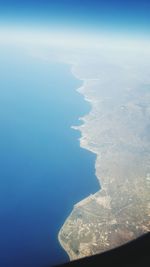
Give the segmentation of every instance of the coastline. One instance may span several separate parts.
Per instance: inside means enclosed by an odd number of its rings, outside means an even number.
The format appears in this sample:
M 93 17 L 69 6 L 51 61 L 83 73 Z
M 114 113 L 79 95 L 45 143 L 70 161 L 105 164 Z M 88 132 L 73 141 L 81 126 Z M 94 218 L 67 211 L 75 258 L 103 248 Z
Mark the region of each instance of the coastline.
M 93 167 L 94 167 L 95 171 L 95 177 L 97 178 L 99 185 L 99 190 L 94 193 L 96 193 L 100 191 L 101 190 L 100 181 L 97 175 L 96 170 L 96 166 L 98 155 L 99 155 L 98 152 L 90 148 L 86 142 L 86 136 L 82 134 L 81 126 L 82 127 L 84 127 L 87 121 L 86 116 L 88 116 L 93 110 L 94 106 L 94 102 L 85 92 L 85 90 L 86 84 L 88 80 L 92 81 L 93 80 L 98 80 L 96 79 L 84 79 L 79 77 L 76 73 L 74 67 L 75 69 L 75 64 L 72 64 L 71 71 L 71 72 L 76 79 L 82 81 L 83 83 L 80 87 L 76 89 L 77 92 L 82 95 L 83 99 L 90 104 L 90 111 L 86 114 L 83 116 L 78 118 L 79 121 L 83 122 L 82 124 L 78 126 L 73 126 L 72 124 L 71 128 L 80 132 L 81 134 L 81 138 L 80 136 L 78 140 L 79 140 L 80 148 L 87 150 L 96 155 L 95 163 Z M 85 197 L 83 200 L 82 198 L 79 202 L 75 203 L 73 207 L 71 212 L 64 222 L 59 231 L 58 236 L 58 240 L 61 246 L 65 251 L 69 257 L 70 261 L 76 259 L 76 256 L 66 243 L 61 239 L 61 233 L 69 217 L 70 217 L 74 210 L 76 205 L 81 202 L 84 201 Z M 91 195 L 90 195 L 85 199 L 90 199 L 91 197 Z M 81 258 L 80 254 L 79 257 L 80 258 Z
M 81 81 L 83 82 L 82 86 L 81 86 L 75 90 L 80 94 L 81 94 L 84 100 L 89 103 L 90 107 L 90 111 L 86 114 L 78 119 L 79 121 L 84 122 L 81 125 L 77 126 L 71 126 L 71 128 L 80 132 L 81 133 L 81 137 L 79 139 L 80 147 L 87 150 L 96 155 L 95 163 L 95 167 L 96 165 L 97 158 L 99 154 L 96 150 L 91 149 L 86 143 L 85 141 L 86 137 L 85 134 L 83 137 L 81 128 L 84 128 L 86 123 L 88 122 L 87 118 L 85 118 L 91 114 L 89 113 L 92 113 L 94 108 L 94 104 L 97 102 L 96 99 L 91 99 L 85 91 L 87 81 L 91 81 L 100 80 L 98 79 L 88 79 L 80 78 L 76 73 L 74 69 L 76 65 L 72 64 L 71 72 L 76 79 Z M 99 180 L 95 171 L 95 175 L 97 178 L 99 183 Z M 101 187 L 100 188 L 101 190 Z

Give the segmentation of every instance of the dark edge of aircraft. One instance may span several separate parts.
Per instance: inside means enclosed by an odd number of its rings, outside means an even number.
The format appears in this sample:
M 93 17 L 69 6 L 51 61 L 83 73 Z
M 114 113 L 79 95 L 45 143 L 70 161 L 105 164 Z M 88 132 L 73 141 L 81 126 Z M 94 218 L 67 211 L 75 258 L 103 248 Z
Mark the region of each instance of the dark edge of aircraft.
M 150 266 L 150 232 L 148 233 L 143 235 L 135 240 L 131 241 L 126 244 L 119 247 L 103 253 L 97 255 L 84 258 L 60 265 L 57 265 L 57 267 L 74 267 L 78 266 L 84 267 L 82 266 L 91 267 L 101 267 L 105 266 L 124 267 L 133 267 L 131 266 L 140 267 L 146 267 Z

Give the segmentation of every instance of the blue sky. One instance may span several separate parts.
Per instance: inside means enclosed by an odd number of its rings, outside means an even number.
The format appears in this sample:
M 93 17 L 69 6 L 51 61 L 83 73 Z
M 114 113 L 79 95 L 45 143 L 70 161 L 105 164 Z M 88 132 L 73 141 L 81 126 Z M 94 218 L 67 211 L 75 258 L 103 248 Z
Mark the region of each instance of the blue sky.
M 133 32 L 148 33 L 150 32 L 150 0 L 123 0 L 105 0 L 101 1 L 89 0 L 30 0 L 23 1 L 15 0 L 0 0 L 0 24 L 11 24 L 38 25 L 43 25 L 48 27 L 52 27 L 56 26 L 80 29 L 82 30 L 97 31 L 101 29 L 105 30 Z

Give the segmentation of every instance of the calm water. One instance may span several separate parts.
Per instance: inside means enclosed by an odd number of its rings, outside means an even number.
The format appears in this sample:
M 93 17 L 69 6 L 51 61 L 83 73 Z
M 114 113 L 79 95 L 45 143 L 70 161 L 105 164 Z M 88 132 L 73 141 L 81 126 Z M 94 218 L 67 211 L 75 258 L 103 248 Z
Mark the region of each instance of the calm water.
M 47 62 L 27 56 L 22 53 L 2 48 L 0 54 L 1 59 L 0 62 L 0 266 L 5 267 L 25 267 L 29 266 L 36 267 L 42 267 L 68 261 L 68 257 L 59 244 L 57 240 L 58 231 L 73 207 L 73 204 L 90 194 L 98 189 L 98 184 L 94 174 L 94 164 L 95 156 L 91 153 L 79 147 L 78 137 L 81 135 L 69 127 L 78 123 L 78 118 L 88 112 L 90 107 L 75 90 L 82 84 L 74 78 L 70 71 L 70 66 L 66 65 Z

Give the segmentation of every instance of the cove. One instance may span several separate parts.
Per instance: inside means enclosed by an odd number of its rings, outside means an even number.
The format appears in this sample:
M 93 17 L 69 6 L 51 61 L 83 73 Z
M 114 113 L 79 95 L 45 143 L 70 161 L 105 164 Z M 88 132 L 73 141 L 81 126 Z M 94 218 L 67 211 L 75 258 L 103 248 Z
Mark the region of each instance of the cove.
M 89 112 L 90 106 L 76 90 L 81 85 L 81 81 L 76 80 L 72 73 L 69 65 L 45 61 L 30 56 L 9 47 L 1 49 L 0 74 L 1 72 L 0 87 L 0 201 L 0 266 L 11 267 L 44 267 L 69 261 L 68 257 L 59 244 L 58 239 L 58 233 L 60 228 L 71 211 L 74 204 L 91 194 L 96 192 L 99 188 L 98 182 L 94 173 L 95 155 L 88 151 L 80 148 L 78 139 L 81 134 L 70 127 L 79 123 L 78 118 Z

